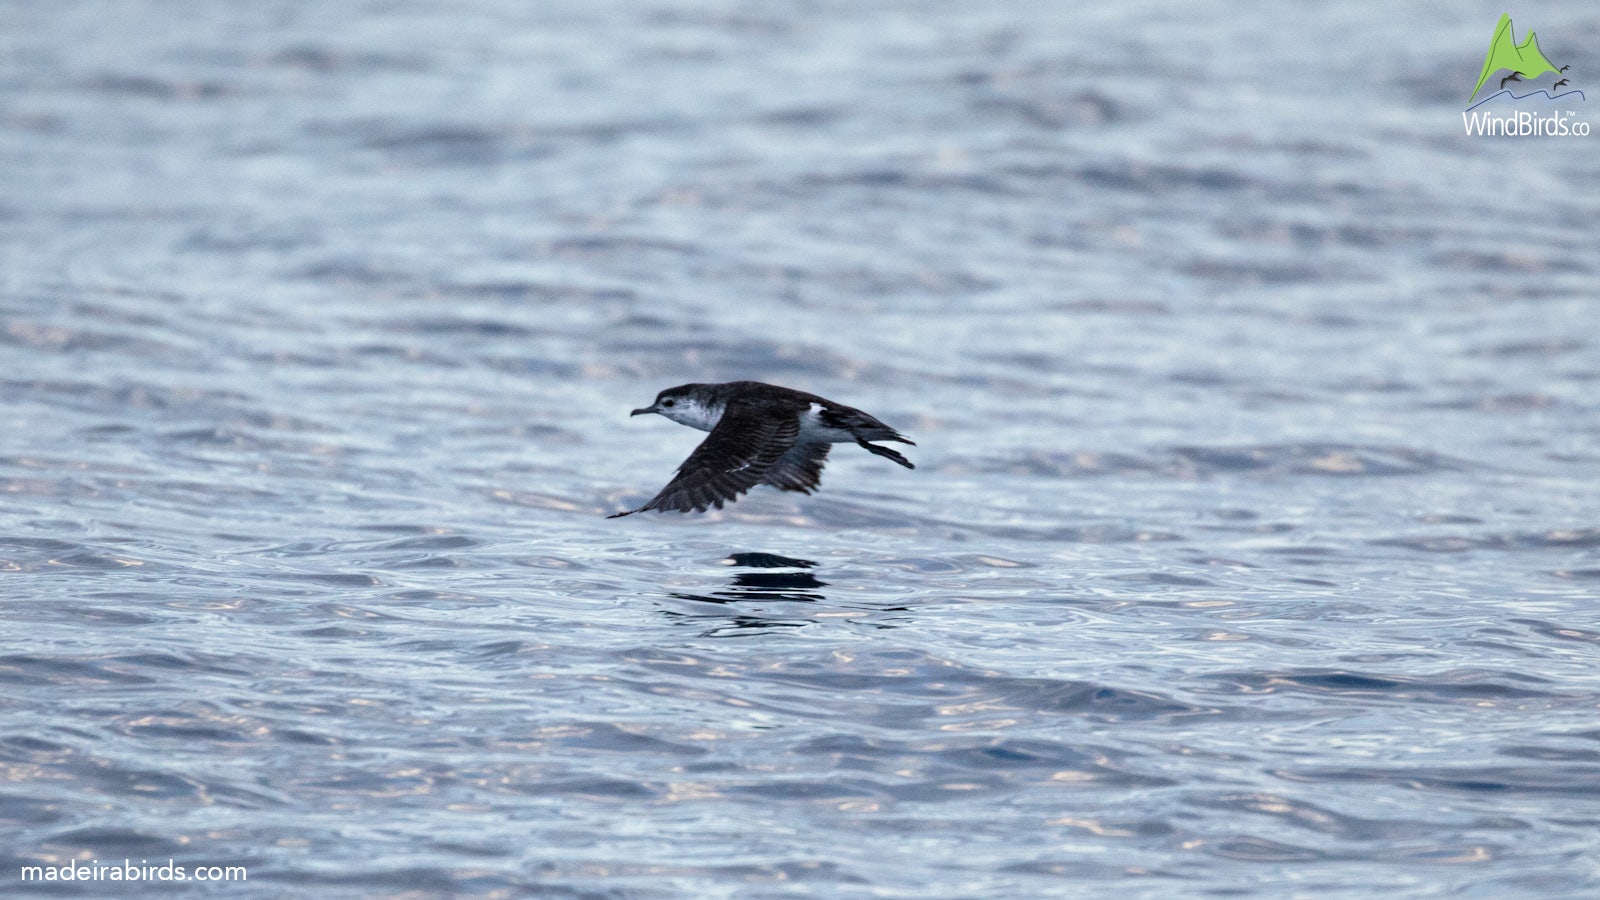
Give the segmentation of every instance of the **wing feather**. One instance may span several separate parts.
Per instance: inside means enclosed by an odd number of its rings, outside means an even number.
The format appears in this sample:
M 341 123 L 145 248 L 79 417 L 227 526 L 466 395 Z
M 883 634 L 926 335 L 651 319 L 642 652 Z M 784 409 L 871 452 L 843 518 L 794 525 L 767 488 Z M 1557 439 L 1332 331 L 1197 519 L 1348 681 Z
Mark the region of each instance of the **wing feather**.
M 764 481 L 773 465 L 795 447 L 799 432 L 799 416 L 759 405 L 735 404 L 730 405 L 708 436 L 680 466 L 674 478 L 651 500 L 640 508 L 611 516 L 618 517 L 648 510 L 703 511 L 713 505 L 719 508 Z
M 798 443 L 776 461 L 765 474 L 764 483 L 788 491 L 797 491 L 808 494 L 819 488 L 821 475 L 830 447 L 827 442 Z

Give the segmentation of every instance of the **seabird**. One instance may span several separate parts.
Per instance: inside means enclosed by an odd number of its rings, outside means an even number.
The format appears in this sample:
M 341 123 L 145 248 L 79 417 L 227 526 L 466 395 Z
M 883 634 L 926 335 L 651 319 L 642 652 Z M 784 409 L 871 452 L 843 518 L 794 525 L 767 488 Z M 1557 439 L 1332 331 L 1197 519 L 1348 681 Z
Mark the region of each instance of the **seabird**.
M 631 415 L 655 413 L 683 425 L 711 433 L 680 466 L 671 481 L 643 507 L 607 516 L 614 518 L 648 510 L 703 511 L 712 506 L 719 508 L 759 484 L 808 494 L 817 489 L 831 443 L 853 443 L 910 469 L 914 465 L 898 452 L 869 441 L 896 441 L 915 446 L 913 442 L 866 412 L 805 392 L 758 382 L 742 381 L 716 384 L 687 384 L 661 391 L 650 407 L 632 410 Z

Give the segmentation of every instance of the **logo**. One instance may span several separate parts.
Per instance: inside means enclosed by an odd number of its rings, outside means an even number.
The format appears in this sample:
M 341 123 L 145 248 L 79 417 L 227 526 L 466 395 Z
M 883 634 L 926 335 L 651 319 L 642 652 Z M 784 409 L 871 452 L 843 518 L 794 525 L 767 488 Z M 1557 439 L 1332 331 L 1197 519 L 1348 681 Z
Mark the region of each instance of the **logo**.
M 1496 26 L 1478 78 L 1462 115 L 1467 134 L 1489 136 L 1588 136 L 1589 123 L 1577 120 L 1571 103 L 1586 100 L 1585 92 L 1573 85 L 1570 65 L 1556 65 L 1543 52 L 1532 29 L 1518 44 L 1510 15 L 1503 13 Z M 1542 111 L 1526 108 L 1499 115 L 1478 108 L 1495 101 L 1504 103 L 1526 101 L 1533 105 L 1548 107 Z M 1559 101 L 1560 108 L 1547 108 Z

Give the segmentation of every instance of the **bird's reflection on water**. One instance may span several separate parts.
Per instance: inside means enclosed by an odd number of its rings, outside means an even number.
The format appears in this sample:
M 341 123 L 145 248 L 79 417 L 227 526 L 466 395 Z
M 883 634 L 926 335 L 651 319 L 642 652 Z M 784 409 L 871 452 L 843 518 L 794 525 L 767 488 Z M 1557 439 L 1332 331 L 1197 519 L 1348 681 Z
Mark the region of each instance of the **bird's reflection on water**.
M 827 585 L 808 570 L 818 565 L 813 561 L 766 553 L 748 552 L 731 554 L 723 563 L 737 568 L 730 587 L 707 594 L 673 593 L 674 598 L 708 603 L 725 604 L 747 601 L 817 602 L 826 598 L 819 590 Z
M 690 612 L 682 609 L 666 609 L 664 613 L 685 623 L 713 625 L 705 636 L 749 635 L 778 628 L 797 628 L 812 624 L 816 620 L 807 613 L 767 607 L 764 603 L 817 603 L 828 599 L 821 589 L 828 585 L 810 571 L 818 565 L 815 561 L 762 552 L 731 553 L 722 563 L 736 569 L 729 586 L 703 594 L 675 592 L 669 595 L 676 600 L 719 605 L 719 610 Z M 901 611 L 904 607 L 895 607 L 885 611 Z
M 723 603 L 751 600 L 766 600 L 812 602 L 825 599 L 820 589 L 827 585 L 808 570 L 818 565 L 814 561 L 794 558 L 768 553 L 748 552 L 731 554 L 725 562 L 737 569 L 729 589 L 712 592 L 709 596 L 677 594 L 680 599 L 692 599 L 704 602 Z

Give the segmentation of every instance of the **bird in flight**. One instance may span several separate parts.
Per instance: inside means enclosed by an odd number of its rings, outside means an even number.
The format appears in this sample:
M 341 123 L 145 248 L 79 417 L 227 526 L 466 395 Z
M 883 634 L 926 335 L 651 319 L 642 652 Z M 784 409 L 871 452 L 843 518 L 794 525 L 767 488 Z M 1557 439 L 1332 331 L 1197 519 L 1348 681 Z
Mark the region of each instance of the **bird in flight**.
M 607 517 L 615 518 L 649 510 L 703 511 L 712 506 L 720 508 L 759 484 L 810 494 L 820 486 L 820 477 L 832 443 L 854 443 L 909 469 L 915 466 L 897 451 L 869 441 L 896 441 L 915 446 L 914 442 L 865 412 L 813 394 L 759 382 L 742 381 L 717 384 L 687 384 L 661 391 L 651 406 L 631 411 L 631 415 L 656 413 L 678 423 L 710 433 L 679 467 L 670 482 L 644 506 Z
M 1512 74 L 1503 78 L 1500 83 L 1500 87 L 1504 88 L 1507 82 L 1512 81 L 1521 82 L 1522 73 L 1519 71 L 1513 71 Z

